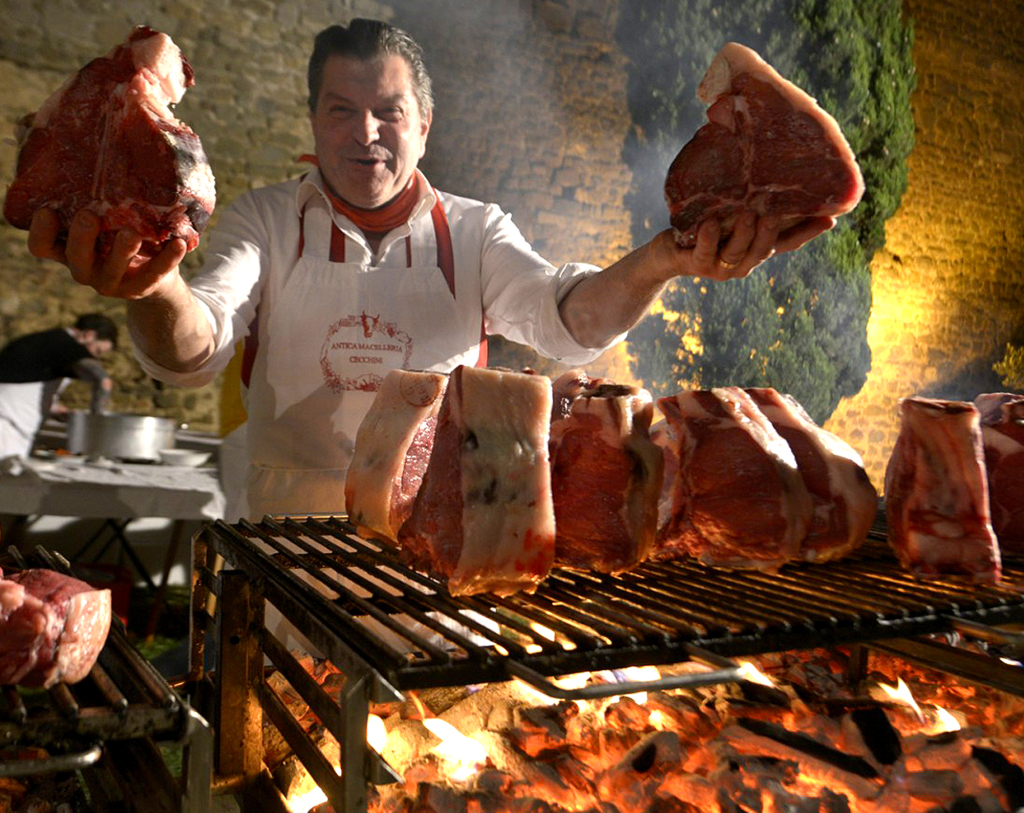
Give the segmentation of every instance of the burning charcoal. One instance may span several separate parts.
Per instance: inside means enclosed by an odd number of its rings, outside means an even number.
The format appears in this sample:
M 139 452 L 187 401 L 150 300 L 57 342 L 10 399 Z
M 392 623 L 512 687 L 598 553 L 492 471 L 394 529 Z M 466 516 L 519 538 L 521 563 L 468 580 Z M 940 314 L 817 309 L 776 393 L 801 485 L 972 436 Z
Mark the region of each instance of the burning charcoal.
M 942 803 L 960 796 L 964 789 L 962 780 L 956 773 L 946 770 L 930 770 L 906 774 L 904 778 L 904 787 L 909 795 L 915 798 L 934 803 Z
M 438 744 L 441 740 L 431 732 L 418 720 L 400 720 L 389 730 L 387 739 L 380 756 L 399 773 L 404 773 L 408 768 Z
M 977 799 L 972 796 L 967 796 L 956 800 L 948 809 L 948 813 L 986 813 Z
M 862 709 L 852 711 L 850 717 L 859 731 L 864 742 L 877 762 L 883 765 L 891 765 L 897 761 L 902 753 L 899 733 L 894 729 L 884 711 L 878 707 Z
M 687 773 L 670 773 L 665 778 L 662 784 L 662 793 L 669 795 L 691 804 L 701 811 L 712 811 L 717 809 L 717 792 L 715 783 L 706 777 Z
M 475 733 L 474 738 L 481 744 L 496 768 L 506 772 L 517 779 L 517 783 L 510 791 L 513 795 L 526 797 L 541 798 L 570 809 L 585 807 L 586 799 L 574 788 L 568 786 L 551 765 L 531 759 L 517 749 L 509 738 L 500 732 L 482 730 Z
M 677 731 L 689 742 L 703 742 L 718 731 L 718 726 L 699 708 L 697 704 L 682 696 L 670 695 L 660 692 L 649 693 L 646 706 L 650 714 L 649 718 L 652 722 L 659 719 L 664 722 L 659 727 Z M 657 712 L 661 717 L 654 717 Z
M 605 708 L 604 714 L 607 724 L 619 729 L 643 731 L 649 727 L 650 710 L 636 702 L 632 697 L 624 696 Z
M 939 769 L 960 770 L 971 757 L 971 749 L 967 740 L 959 736 L 947 738 L 930 737 L 923 733 L 919 732 L 903 737 L 902 742 L 908 770 Z
M 566 732 L 561 721 L 556 707 L 525 707 L 516 710 L 516 726 L 510 733 L 511 739 L 519 749 L 530 756 L 536 756 L 544 751 L 565 747 L 566 743 Z
M 664 777 L 678 768 L 680 761 L 680 744 L 678 735 L 673 732 L 662 731 L 650 734 L 639 742 L 615 765 L 611 767 L 598 778 L 597 788 L 600 798 L 613 802 L 624 813 L 645 813 L 661 789 Z
M 1024 806 L 1024 770 L 1009 761 L 1005 756 L 994 750 L 979 746 L 973 746 L 972 751 L 973 758 L 982 765 L 992 776 L 996 778 L 1007 796 L 1010 809 L 1016 811 Z

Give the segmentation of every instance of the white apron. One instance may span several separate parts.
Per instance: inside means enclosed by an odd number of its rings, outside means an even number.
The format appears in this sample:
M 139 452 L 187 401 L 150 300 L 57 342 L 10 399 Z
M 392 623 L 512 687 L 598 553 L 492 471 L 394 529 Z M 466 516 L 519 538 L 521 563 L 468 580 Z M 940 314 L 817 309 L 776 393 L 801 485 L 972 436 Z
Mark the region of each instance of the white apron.
M 254 381 L 249 397 L 248 440 L 252 465 L 248 477 L 248 516 L 257 520 L 266 515 L 340 514 L 344 512 L 344 482 L 358 428 L 386 373 L 393 368 L 451 371 L 456 365 L 486 363 L 480 301 L 457 302 L 459 287 L 455 274 L 449 227 L 439 198 L 430 217 L 415 220 L 411 239 L 392 232 L 381 245 L 381 250 L 405 251 L 407 267 L 379 267 L 344 261 L 346 237 L 333 221 L 327 202 L 313 198 L 302 212 L 297 261 L 281 289 L 274 291 L 263 335 L 250 337 L 242 382 Z M 266 392 L 256 392 L 257 382 L 266 380 Z

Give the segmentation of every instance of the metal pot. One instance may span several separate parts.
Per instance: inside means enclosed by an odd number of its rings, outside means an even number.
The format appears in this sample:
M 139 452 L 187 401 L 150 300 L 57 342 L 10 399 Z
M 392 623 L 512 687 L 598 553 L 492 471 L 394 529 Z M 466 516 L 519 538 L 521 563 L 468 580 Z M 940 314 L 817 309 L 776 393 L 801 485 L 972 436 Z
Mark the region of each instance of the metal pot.
M 71 411 L 68 417 L 67 448 L 70 453 L 126 460 L 159 460 L 159 450 L 173 448 L 175 444 L 176 422 L 169 418 L 123 413 L 93 413 L 85 411 Z

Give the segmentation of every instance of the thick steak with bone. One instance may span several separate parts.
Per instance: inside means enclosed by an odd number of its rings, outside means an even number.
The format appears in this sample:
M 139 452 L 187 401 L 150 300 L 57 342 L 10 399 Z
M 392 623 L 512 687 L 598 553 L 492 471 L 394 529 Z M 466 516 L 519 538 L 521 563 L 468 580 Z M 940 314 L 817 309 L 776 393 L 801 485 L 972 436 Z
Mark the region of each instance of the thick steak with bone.
M 43 569 L 29 569 L 0 577 L 0 685 L 18 684 L 29 687 L 49 687 L 60 681 L 74 684 L 89 673 L 105 643 L 111 621 L 111 595 L 108 589 L 96 589 L 84 582 L 54 571 Z
M 132 228 L 143 237 L 142 257 L 153 256 L 169 238 L 182 237 L 190 251 L 195 248 L 216 202 L 214 178 L 198 136 L 170 111 L 194 82 L 193 70 L 168 35 L 140 26 L 106 56 L 92 60 L 49 97 L 37 112 L 24 118 L 18 132 L 19 149 L 15 179 L 7 191 L 3 213 L 10 225 L 28 230 L 34 212 L 45 206 L 57 211 L 64 234 L 76 212 L 87 208 L 102 218 L 99 253 L 107 252 L 118 229 Z
M 773 571 L 796 557 L 810 525 L 812 503 L 790 447 L 745 391 L 737 386 L 687 391 L 657 401 L 672 431 L 660 434 L 659 444 L 672 444 L 668 450 L 676 459 L 675 472 L 668 487 L 670 504 L 659 531 L 652 558 L 671 559 L 691 556 L 710 566 Z
M 359 427 L 345 485 L 346 508 L 352 523 L 396 540 L 399 529 L 410 513 L 429 461 L 439 411 L 449 377 L 440 373 L 395 369 L 386 375 L 371 406 Z
M 482 368 L 459 366 L 452 372 L 442 400 L 430 459 L 410 516 L 399 530 L 398 543 L 423 567 L 447 579 L 451 594 L 466 595 L 489 591 L 504 595 L 533 589 L 548 575 L 554 560 L 555 522 L 552 501 L 548 447 L 552 404 L 551 381 L 545 376 Z
M 664 188 L 671 222 L 680 246 L 694 246 L 699 223 L 712 218 L 720 221 L 723 238 L 731 232 L 738 216 L 745 210 L 779 217 L 782 230 L 812 216 L 840 215 L 854 209 L 865 189 L 856 159 L 836 121 L 815 103 L 814 99 L 775 70 L 753 50 L 732 41 L 719 50 L 698 88 L 698 97 L 708 105 L 708 121 L 679 152 L 668 170 Z
M 975 397 L 974 404 L 979 409 L 984 455 L 988 479 L 991 520 L 1002 553 L 1024 554 L 1024 395 L 1012 393 L 986 393 Z
M 924 578 L 948 575 L 963 575 L 977 582 L 998 582 L 1001 571 L 1000 549 L 991 524 L 979 411 L 972 403 L 910 396 L 901 401 L 901 427 L 884 475 L 888 541 L 904 567 L 916 575 Z
M 571 371 L 553 382 L 553 391 L 572 401 L 566 413 L 552 421 L 550 443 L 556 535 L 556 564 L 617 574 L 645 561 L 655 540 L 663 470 L 662 450 L 648 437 L 654 409 L 650 393 L 638 387 L 605 383 L 581 390 L 571 397 L 564 395 L 566 378 L 578 373 L 577 381 L 586 377 L 579 371 Z
M 808 533 L 801 543 L 798 559 L 821 563 L 841 558 L 864 542 L 875 518 L 878 508 L 878 495 L 866 472 L 860 455 L 842 439 L 817 425 L 793 397 L 770 388 L 746 388 L 747 392 L 787 443 L 794 454 L 799 472 L 812 499 L 813 511 Z

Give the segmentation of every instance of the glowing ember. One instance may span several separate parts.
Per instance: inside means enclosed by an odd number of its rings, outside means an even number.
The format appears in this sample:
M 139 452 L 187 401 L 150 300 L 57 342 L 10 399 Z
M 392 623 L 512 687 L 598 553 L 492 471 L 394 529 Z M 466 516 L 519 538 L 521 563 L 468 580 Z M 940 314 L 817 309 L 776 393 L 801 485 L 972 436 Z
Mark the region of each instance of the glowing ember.
M 742 671 L 743 679 L 747 681 L 771 687 L 776 684 L 772 679 L 757 668 L 752 662 L 744 661 L 739 665 Z
M 448 774 L 453 781 L 464 781 L 486 765 L 488 758 L 486 751 L 479 743 L 461 733 L 449 723 L 438 718 L 423 719 L 423 725 L 442 741 L 431 750 L 451 766 Z
M 902 678 L 898 678 L 898 682 L 896 687 L 883 683 L 879 682 L 879 688 L 894 701 L 902 703 L 910 708 L 914 713 L 920 723 L 925 725 L 925 717 L 920 707 Z
M 961 725 L 955 716 L 945 709 L 940 706 L 934 706 L 933 710 L 936 720 L 936 730 L 932 733 L 940 733 L 946 731 L 956 731 L 961 729 Z
M 621 670 L 622 682 L 635 682 L 652 681 L 660 679 L 661 675 L 658 669 L 653 666 L 646 666 L 642 667 L 627 667 Z M 638 704 L 642 705 L 647 702 L 647 692 L 636 692 L 625 696 L 631 698 Z M 609 698 L 609 703 L 614 703 L 621 697 L 617 695 Z
M 385 724 L 382 718 L 373 714 L 369 714 L 367 720 L 367 742 L 369 746 L 378 753 L 381 753 L 386 743 L 387 735 Z

